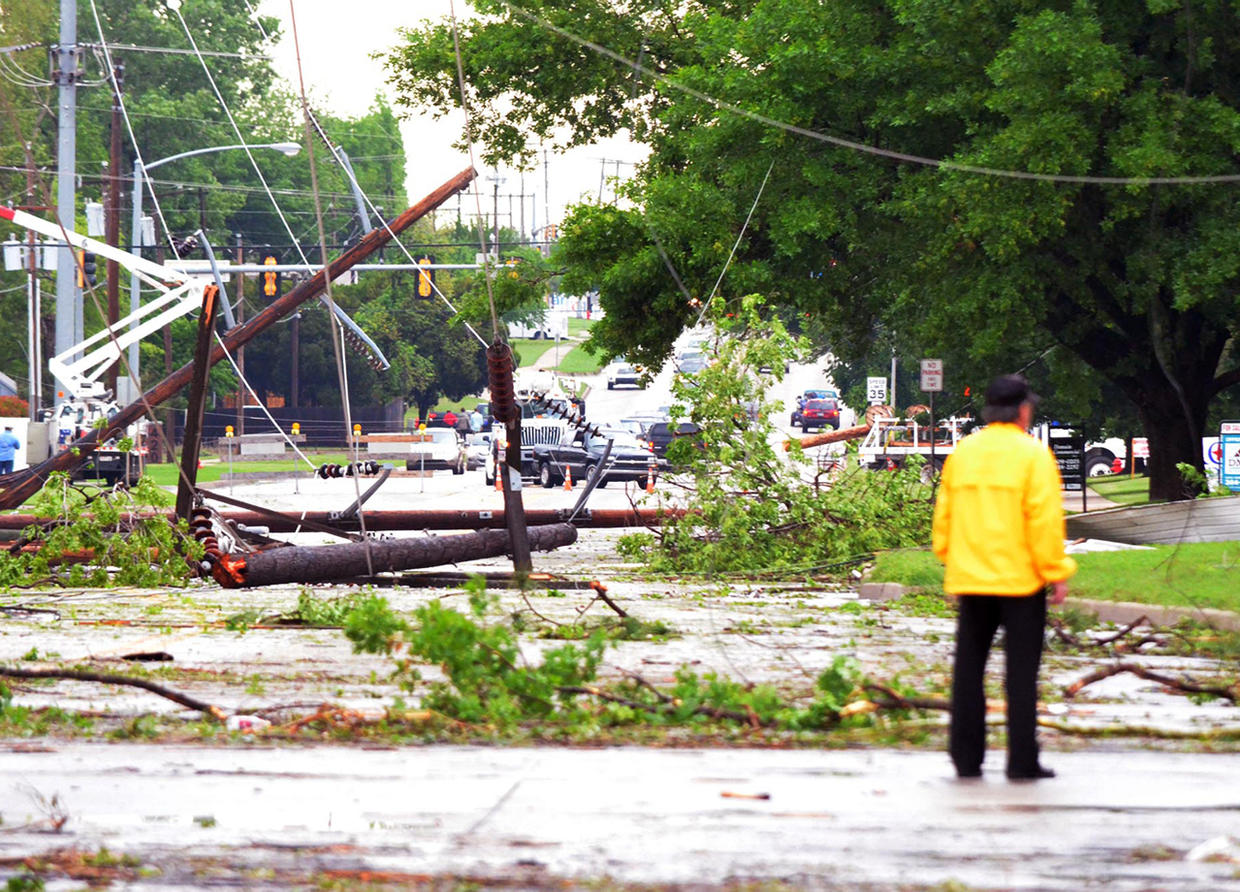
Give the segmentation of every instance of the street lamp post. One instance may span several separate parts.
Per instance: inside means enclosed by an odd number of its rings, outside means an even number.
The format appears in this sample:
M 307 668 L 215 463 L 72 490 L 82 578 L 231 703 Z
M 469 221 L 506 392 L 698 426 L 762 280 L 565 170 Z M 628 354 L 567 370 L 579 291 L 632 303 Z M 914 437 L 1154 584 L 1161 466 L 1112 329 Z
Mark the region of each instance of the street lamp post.
M 273 149 L 289 156 L 296 155 L 300 149 L 300 144 L 289 142 L 248 145 L 237 144 L 201 148 L 176 154 L 144 164 L 139 158 L 135 158 L 133 169 L 131 248 L 130 254 L 140 255 L 142 246 L 142 225 L 143 184 L 151 169 L 187 157 L 224 151 L 249 148 Z M 131 376 L 127 381 L 131 392 L 126 399 L 117 400 L 123 404 L 132 401 L 141 392 L 139 357 L 139 344 L 135 342 L 129 346 L 128 362 Z M 136 312 L 140 305 L 140 283 L 136 271 L 131 274 L 130 290 L 131 300 L 131 312 Z

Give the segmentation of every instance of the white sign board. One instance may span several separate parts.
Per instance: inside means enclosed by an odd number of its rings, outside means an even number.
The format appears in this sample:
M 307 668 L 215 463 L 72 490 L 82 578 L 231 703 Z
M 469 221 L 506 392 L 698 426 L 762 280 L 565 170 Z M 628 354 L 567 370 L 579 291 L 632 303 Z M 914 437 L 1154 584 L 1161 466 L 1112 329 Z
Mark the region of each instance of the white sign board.
M 1240 489 L 1240 421 L 1225 421 L 1221 423 L 1220 434 L 1221 453 L 1220 458 L 1220 482 L 1223 486 L 1233 490 Z
M 867 399 L 870 404 L 885 404 L 887 399 L 887 379 L 884 377 L 867 377 Z
M 1148 459 L 1150 456 L 1148 438 L 1140 437 L 1138 438 L 1133 438 L 1132 443 L 1133 459 Z
M 1202 450 L 1203 464 L 1206 470 L 1212 472 L 1217 476 L 1221 465 L 1222 457 L 1222 447 L 1220 438 L 1216 437 L 1202 438 Z
M 924 392 L 941 392 L 943 388 L 943 362 L 939 359 L 923 359 L 920 363 L 920 390 Z

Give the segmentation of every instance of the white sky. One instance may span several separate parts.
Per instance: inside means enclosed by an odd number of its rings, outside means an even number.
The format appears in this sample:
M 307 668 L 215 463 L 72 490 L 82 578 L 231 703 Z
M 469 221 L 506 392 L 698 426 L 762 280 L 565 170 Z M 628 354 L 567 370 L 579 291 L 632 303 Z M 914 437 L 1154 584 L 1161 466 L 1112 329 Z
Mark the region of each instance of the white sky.
M 276 70 L 298 88 L 297 55 L 294 47 L 292 18 L 295 14 L 302 70 L 308 94 L 316 105 L 344 117 L 364 114 L 381 90 L 397 112 L 403 112 L 386 83 L 381 63 L 369 56 L 399 43 L 398 27 L 412 27 L 424 20 L 445 21 L 451 16 L 448 0 L 344 0 L 260 0 L 259 12 L 282 20 L 284 35 L 273 60 Z M 548 208 L 551 222 L 560 223 L 565 205 L 576 202 L 583 194 L 598 199 L 602 172 L 607 171 L 602 193 L 604 200 L 612 197 L 617 164 L 623 178 L 632 175 L 632 163 L 642 157 L 642 150 L 626 140 L 612 139 L 561 155 L 550 154 L 548 167 L 525 172 L 523 189 L 520 172 L 500 170 L 498 207 L 501 225 L 522 226 L 520 195 L 524 193 L 525 231 L 546 225 Z M 470 165 L 469 155 L 451 147 L 463 128 L 463 116 L 458 114 L 435 121 L 428 116 L 401 123 L 408 163 L 407 193 L 413 203 Z M 483 196 L 482 213 L 489 218 L 496 203 L 494 178 L 496 170 L 476 164 Z M 463 0 L 455 5 L 458 17 L 470 14 Z M 462 204 L 467 213 L 472 210 L 473 198 Z M 455 201 L 444 206 L 455 211 Z

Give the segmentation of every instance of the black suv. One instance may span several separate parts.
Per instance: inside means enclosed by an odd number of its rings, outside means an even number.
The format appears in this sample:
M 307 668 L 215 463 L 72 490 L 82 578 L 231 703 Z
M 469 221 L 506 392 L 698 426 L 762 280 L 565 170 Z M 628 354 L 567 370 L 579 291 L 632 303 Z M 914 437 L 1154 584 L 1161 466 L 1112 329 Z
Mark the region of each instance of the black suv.
M 647 437 L 656 456 L 660 458 L 666 457 L 668 447 L 674 440 L 686 437 L 696 438 L 700 431 L 699 426 L 691 422 L 678 422 L 660 421 L 651 425 L 647 433 Z

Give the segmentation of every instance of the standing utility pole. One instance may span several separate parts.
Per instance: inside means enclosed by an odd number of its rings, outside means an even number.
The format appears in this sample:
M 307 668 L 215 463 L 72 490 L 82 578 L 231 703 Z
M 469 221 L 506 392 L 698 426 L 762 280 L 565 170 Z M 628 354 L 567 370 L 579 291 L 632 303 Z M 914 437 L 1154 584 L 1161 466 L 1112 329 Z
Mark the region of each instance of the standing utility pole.
M 38 275 L 42 248 L 33 229 L 27 233 L 28 305 L 28 416 L 31 421 L 37 420 L 42 403 L 42 329 L 40 283 Z M 27 177 L 26 202 L 24 209 L 35 210 L 35 166 L 31 144 L 26 142 Z M 40 207 L 44 211 L 49 209 Z
M 106 212 L 105 241 L 109 246 L 119 247 L 122 180 L 120 174 L 121 136 L 121 93 L 124 71 L 123 64 L 117 64 L 113 71 L 114 83 L 111 128 L 111 140 L 109 160 L 109 186 Z M 119 264 L 114 259 L 108 259 L 106 264 L 107 312 L 107 324 L 112 327 L 119 319 L 119 283 L 120 271 Z M 119 360 L 108 369 L 105 384 L 115 399 L 118 394 L 117 384 Z
M 76 123 L 76 94 L 79 77 L 77 35 L 77 0 L 60 0 L 60 42 L 56 52 L 57 66 L 53 79 L 58 86 L 57 215 L 59 222 L 66 230 L 75 231 Z M 72 249 L 66 244 L 58 249 L 56 289 L 55 354 L 61 354 L 84 339 L 83 313 L 80 293 L 76 287 L 76 263 Z
M 244 412 L 246 400 L 244 344 L 236 349 L 236 360 L 241 379 L 238 383 L 236 415 L 236 434 L 239 438 L 245 434 L 245 419 Z M 238 273 L 236 277 L 235 293 L 237 300 L 235 316 L 235 321 L 239 325 L 245 321 L 244 291 L 245 273 Z M 236 261 L 238 265 L 244 265 L 244 251 L 241 233 L 236 233 Z

